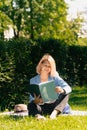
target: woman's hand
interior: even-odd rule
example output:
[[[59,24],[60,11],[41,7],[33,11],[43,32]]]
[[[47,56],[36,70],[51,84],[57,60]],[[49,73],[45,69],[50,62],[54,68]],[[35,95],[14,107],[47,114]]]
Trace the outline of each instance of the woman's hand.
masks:
[[[63,89],[59,86],[55,87],[56,94],[57,93],[64,93],[65,92],[64,89]]]
[[[43,103],[42,97],[41,99],[39,94],[39,97],[38,95],[37,97],[35,93],[34,95],[34,102],[35,104],[42,103]]]

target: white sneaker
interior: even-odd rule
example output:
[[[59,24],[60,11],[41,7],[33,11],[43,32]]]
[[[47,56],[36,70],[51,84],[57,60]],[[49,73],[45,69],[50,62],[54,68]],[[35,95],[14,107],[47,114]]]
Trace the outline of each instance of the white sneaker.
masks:
[[[36,119],[39,120],[45,120],[47,119],[43,116],[39,114],[35,115]]]
[[[59,111],[55,110],[51,113],[50,118],[51,119],[55,119],[58,113],[58,112]]]

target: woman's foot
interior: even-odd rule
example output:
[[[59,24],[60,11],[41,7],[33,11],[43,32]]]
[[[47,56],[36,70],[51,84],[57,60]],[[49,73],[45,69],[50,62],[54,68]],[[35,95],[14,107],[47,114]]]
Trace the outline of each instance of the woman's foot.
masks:
[[[51,119],[55,119],[58,113],[58,112],[59,111],[55,110],[51,113],[50,118]]]
[[[43,116],[39,114],[35,115],[36,119],[39,120],[45,120],[47,119]]]

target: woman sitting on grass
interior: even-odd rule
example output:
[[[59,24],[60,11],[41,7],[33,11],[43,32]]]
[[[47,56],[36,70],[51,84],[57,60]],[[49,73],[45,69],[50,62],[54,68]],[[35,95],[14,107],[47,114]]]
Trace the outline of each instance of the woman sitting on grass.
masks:
[[[47,54],[45,54],[41,59],[38,64],[36,68],[36,72],[39,74],[34,77],[30,79],[30,84],[38,84],[42,82],[46,82],[49,81],[54,80],[55,84],[55,92],[57,93],[58,97],[59,98],[54,101],[52,101],[48,103],[47,101],[47,103],[43,103],[43,101],[41,97],[34,94],[34,97],[31,96],[33,95],[30,95],[30,101],[28,105],[29,115],[34,116],[36,116],[37,119],[44,119],[46,118],[42,115],[50,115],[51,120],[52,119],[57,118],[55,117],[61,113],[68,113],[66,114],[70,113],[70,108],[68,104],[69,95],[69,94],[71,91],[71,87],[61,78],[56,70],[56,66],[55,61],[51,55]],[[68,109],[65,108],[67,108],[67,104],[68,105]]]

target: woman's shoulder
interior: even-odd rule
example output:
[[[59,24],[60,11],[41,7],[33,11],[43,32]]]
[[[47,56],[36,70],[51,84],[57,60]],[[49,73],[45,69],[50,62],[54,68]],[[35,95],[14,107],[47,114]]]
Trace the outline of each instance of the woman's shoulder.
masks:
[[[55,76],[53,76],[54,81],[55,80],[62,79],[60,75],[59,74]]]
[[[37,75],[33,77],[30,79],[30,84],[34,84],[35,82],[35,84],[39,83],[40,77],[41,76]]]

